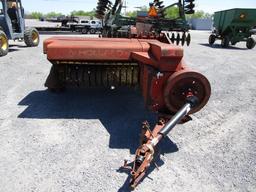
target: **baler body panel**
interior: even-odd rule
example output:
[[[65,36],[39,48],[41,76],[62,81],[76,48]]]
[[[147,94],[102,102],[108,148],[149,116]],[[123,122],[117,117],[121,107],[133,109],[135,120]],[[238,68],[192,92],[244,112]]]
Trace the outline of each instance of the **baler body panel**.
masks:
[[[141,39],[105,38],[78,38],[56,37],[45,40],[44,45],[44,53],[47,54],[47,58],[53,65],[50,73],[45,84],[49,88],[74,86],[79,87],[109,87],[114,88],[122,86],[140,86],[144,100],[148,108],[156,112],[166,113],[170,114],[177,111],[179,106],[184,104],[185,100],[184,99],[188,90],[178,91],[172,94],[179,94],[181,97],[172,97],[176,100],[169,102],[168,98],[172,88],[166,85],[168,80],[173,74],[182,71],[185,75],[188,71],[183,60],[183,48],[178,46],[162,43],[157,40]],[[165,103],[177,103],[181,103],[170,110],[170,105]],[[192,72],[200,79],[202,79],[200,73]],[[201,96],[203,105],[208,101],[208,96],[204,100]],[[206,95],[210,95],[210,89],[205,90]],[[199,111],[202,106],[192,111],[193,112]],[[178,102],[178,98],[182,99],[184,102]],[[191,86],[194,86],[193,81],[191,81]],[[186,87],[183,89],[190,89],[190,87]]]

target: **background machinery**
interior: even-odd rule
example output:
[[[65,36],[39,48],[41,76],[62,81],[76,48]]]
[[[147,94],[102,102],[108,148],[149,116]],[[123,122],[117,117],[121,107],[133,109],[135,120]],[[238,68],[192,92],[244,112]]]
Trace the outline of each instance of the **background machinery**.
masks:
[[[47,25],[38,26],[34,27],[39,31],[57,31],[57,32],[61,31],[80,32],[83,34],[87,34],[88,33],[92,34],[101,33],[102,31],[102,23],[100,20],[96,19],[97,20],[88,19],[84,19],[77,16],[67,16],[63,15],[63,16],[56,17],[48,19],[45,20],[48,22],[52,22],[58,24],[55,26],[45,26]]]
[[[4,56],[4,55],[8,54],[9,49],[9,45],[8,40],[24,40],[24,41],[28,47],[31,47],[38,46],[39,42],[39,34],[37,30],[33,28],[25,28],[24,12],[24,8],[22,6],[21,0],[1,0],[0,3],[0,56]]]
[[[227,10],[216,12],[215,11],[214,18],[214,30],[210,36],[209,39],[209,44],[212,45],[214,44],[216,39],[220,39],[221,41],[221,46],[225,48],[226,46],[227,48],[231,42],[232,46],[241,41],[245,41],[246,42],[246,46],[249,50],[255,47],[256,43],[255,39],[253,39],[252,35],[256,33],[253,29],[253,28],[256,24],[256,9],[229,9],[231,10]]]
[[[148,12],[138,12],[137,17],[126,17],[121,14],[123,6],[123,0],[117,0],[113,3],[108,0],[98,0],[98,5],[96,9],[96,17],[103,20],[104,25],[102,37],[127,37],[148,38],[152,38],[157,39],[163,42],[180,44],[184,45],[185,43],[190,44],[191,38],[190,34],[188,33],[189,29],[189,26],[186,20],[186,14],[193,14],[195,5],[193,0],[178,0],[178,2],[172,4],[165,7],[163,1],[155,0],[149,4],[150,7]],[[166,17],[166,10],[173,7],[177,7],[179,11],[177,18],[170,19]]]

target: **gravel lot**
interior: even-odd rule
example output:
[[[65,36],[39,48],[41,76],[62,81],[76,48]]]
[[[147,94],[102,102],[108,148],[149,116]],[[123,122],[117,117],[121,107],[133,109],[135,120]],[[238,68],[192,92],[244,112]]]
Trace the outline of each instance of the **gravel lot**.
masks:
[[[143,100],[138,91],[122,89],[113,91],[107,90],[103,91],[95,90],[90,91],[72,90],[60,95],[48,93],[43,85],[51,66],[42,52],[42,44],[37,48],[26,48],[23,43],[11,42],[10,52],[6,57],[0,58],[0,165],[0,192],[47,192],[118,191],[122,192],[129,191],[127,186],[127,173],[118,171],[124,159],[131,159],[139,143],[139,135],[141,122],[147,119],[154,123],[155,116],[144,109]],[[186,124],[177,126],[160,146],[163,154],[157,163],[160,167],[158,172],[155,168],[144,180],[135,191],[144,192],[154,191],[158,192],[209,191],[256,191],[256,63],[256,50],[247,50],[244,43],[240,43],[236,46],[228,49],[222,49],[218,44],[213,48],[207,45],[209,32],[192,31],[193,41],[191,47],[185,49],[185,57],[188,65],[200,71],[208,77],[212,86],[212,94],[210,102],[203,110],[193,116],[193,120]],[[41,40],[47,39],[51,35],[42,35]]]

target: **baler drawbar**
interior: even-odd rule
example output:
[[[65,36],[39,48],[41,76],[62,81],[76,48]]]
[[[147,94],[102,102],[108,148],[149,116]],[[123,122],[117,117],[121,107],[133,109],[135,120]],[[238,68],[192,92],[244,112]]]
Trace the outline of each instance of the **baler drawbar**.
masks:
[[[52,64],[52,69],[46,81],[45,86],[54,91],[61,90],[68,87],[101,87],[118,88],[124,86],[133,87],[139,85],[147,108],[158,114],[159,120],[154,129],[150,130],[148,123],[145,122],[142,127],[141,141],[141,146],[137,149],[133,165],[130,169],[132,178],[130,184],[134,189],[145,175],[147,169],[153,160],[155,148],[161,139],[162,139],[173,129],[176,124],[187,120],[189,115],[197,112],[205,106],[209,99],[211,92],[210,84],[205,76],[195,71],[188,69],[185,64],[183,58],[183,48],[172,44],[161,43],[157,40],[141,39],[105,38],[81,38],[59,37],[54,37],[44,41],[44,53],[47,54],[47,58]],[[127,163],[125,163],[125,168],[127,168]]]

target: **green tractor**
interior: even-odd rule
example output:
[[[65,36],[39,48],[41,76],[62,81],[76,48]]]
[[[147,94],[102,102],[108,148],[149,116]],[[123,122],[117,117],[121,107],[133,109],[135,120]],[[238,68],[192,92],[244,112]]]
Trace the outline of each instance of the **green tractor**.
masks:
[[[27,46],[29,47],[33,47],[38,46],[40,39],[38,31],[34,28],[25,28],[24,12],[24,8],[22,6],[21,0],[0,0],[0,57],[3,56],[7,55],[9,50],[9,40],[15,40],[24,41]]]

